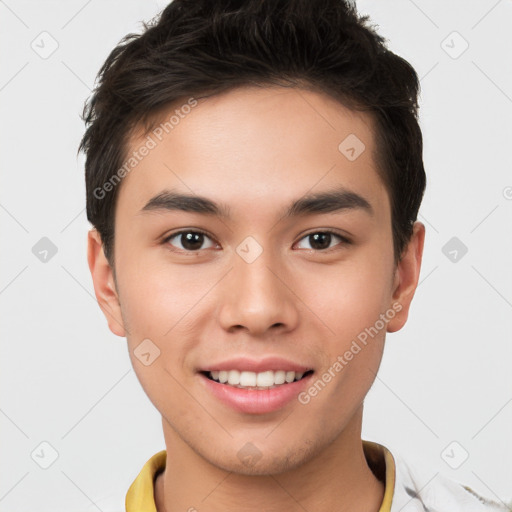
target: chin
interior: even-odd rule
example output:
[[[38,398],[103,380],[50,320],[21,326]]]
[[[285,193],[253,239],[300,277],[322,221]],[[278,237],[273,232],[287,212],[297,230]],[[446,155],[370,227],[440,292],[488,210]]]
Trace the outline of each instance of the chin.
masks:
[[[259,476],[278,475],[294,469],[304,464],[306,460],[310,459],[313,455],[310,450],[300,449],[291,445],[285,446],[281,453],[273,449],[268,449],[268,455],[265,454],[266,449],[259,450],[256,446],[249,442],[235,453],[226,453],[225,458],[208,459],[210,463],[224,470],[235,474],[249,476]]]

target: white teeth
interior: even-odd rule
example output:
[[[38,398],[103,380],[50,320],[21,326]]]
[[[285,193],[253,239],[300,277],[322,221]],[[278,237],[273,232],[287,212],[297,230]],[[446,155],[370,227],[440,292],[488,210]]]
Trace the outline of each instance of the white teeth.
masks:
[[[244,387],[252,387],[256,386],[257,376],[257,374],[253,372],[246,371],[242,371],[240,374],[240,379],[239,384]]]
[[[284,384],[286,372],[284,371],[277,371],[275,372],[274,373],[274,383],[277,385]]]
[[[262,372],[257,374],[256,379],[256,383],[258,387],[268,387],[274,385],[274,373],[271,371],[265,371],[267,372]]]
[[[233,385],[237,385],[241,383],[241,373],[237,370],[230,370],[228,374],[228,384]]]
[[[235,387],[244,388],[253,388],[268,389],[278,385],[299,380],[303,377],[304,372],[285,371],[281,370],[275,371],[270,370],[257,373],[249,371],[230,370],[224,371],[213,371],[209,372],[210,377],[214,380],[224,384],[228,384]]]

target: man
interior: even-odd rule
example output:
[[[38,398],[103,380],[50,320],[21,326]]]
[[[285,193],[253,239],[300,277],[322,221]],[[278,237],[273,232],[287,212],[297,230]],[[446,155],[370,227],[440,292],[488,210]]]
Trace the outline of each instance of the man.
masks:
[[[385,48],[384,41],[350,5],[337,0],[174,0],[142,35],[129,35],[115,48],[100,71],[99,83],[83,114],[88,127],[80,148],[86,153],[87,213],[94,227],[89,234],[88,258],[97,298],[112,332],[127,339],[132,363],[145,392],[161,414],[166,448],[149,459],[126,495],[126,511],[262,510],[317,511],[508,510],[456,483],[440,478],[424,493],[406,466],[381,445],[361,440],[363,402],[379,368],[386,335],[404,327],[420,273],[425,227],[416,220],[426,183],[422,159],[422,138],[417,119],[418,78],[411,65]]]

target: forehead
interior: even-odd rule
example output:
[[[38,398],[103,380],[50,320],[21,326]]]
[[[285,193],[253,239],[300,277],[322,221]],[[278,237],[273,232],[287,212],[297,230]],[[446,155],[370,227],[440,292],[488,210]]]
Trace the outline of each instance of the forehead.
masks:
[[[252,204],[269,209],[276,208],[276,199],[285,203],[305,194],[342,186],[370,199],[376,211],[386,208],[387,193],[378,175],[374,156],[375,144],[372,119],[367,114],[353,111],[326,95],[301,89],[278,87],[242,87],[209,98],[176,103],[162,113],[150,132],[137,131],[128,141],[126,158],[146,146],[143,157],[139,156],[136,163],[123,179],[118,202],[122,206],[126,203],[133,211],[141,209],[150,198],[167,189],[211,197],[221,203],[246,207]]]

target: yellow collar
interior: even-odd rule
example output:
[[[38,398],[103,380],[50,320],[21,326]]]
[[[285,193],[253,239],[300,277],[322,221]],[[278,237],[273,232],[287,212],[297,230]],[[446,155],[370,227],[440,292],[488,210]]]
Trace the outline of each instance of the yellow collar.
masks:
[[[166,450],[162,450],[154,455],[147,461],[127,492],[125,503],[126,512],[157,512],[154,497],[154,482],[157,474],[165,469],[166,461]],[[391,452],[384,446],[374,442],[362,440],[364,453],[370,467],[377,477],[385,482],[385,491],[382,503],[378,512],[390,512],[395,483],[395,463]]]

